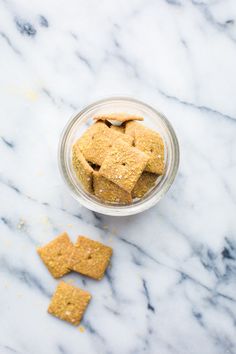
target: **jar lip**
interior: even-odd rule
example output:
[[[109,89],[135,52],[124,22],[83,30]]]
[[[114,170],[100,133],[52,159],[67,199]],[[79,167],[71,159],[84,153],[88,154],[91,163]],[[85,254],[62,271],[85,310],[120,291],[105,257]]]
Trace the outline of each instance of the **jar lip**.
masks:
[[[151,106],[139,100],[124,96],[126,97],[111,97],[102,99],[88,105],[70,118],[64,128],[61,134],[58,147],[58,164],[61,175],[67,187],[74,198],[82,205],[91,210],[105,215],[122,216],[126,216],[136,214],[146,210],[153,206],[164,196],[171,186],[176,176],[178,170],[180,155],[178,139],[172,126],[168,119],[160,112]],[[68,175],[65,162],[66,157],[64,153],[66,141],[75,123],[79,121],[83,115],[92,109],[101,107],[105,104],[114,102],[119,104],[119,100],[122,103],[132,103],[143,107],[153,112],[164,124],[167,131],[171,139],[174,157],[172,162],[171,171],[167,179],[163,184],[160,190],[155,193],[145,200],[139,202],[141,203],[126,205],[104,204],[100,204],[93,199],[89,199],[83,192],[77,193]]]

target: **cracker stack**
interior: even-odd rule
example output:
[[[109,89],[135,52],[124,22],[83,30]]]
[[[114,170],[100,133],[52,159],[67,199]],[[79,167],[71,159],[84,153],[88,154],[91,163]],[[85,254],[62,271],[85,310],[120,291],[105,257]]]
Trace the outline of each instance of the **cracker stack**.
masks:
[[[123,204],[128,204],[132,203],[133,199],[142,198],[155,184],[158,177],[164,173],[164,143],[162,137],[156,132],[146,127],[138,121],[143,121],[142,117],[122,113],[118,114],[107,114],[94,117],[95,123],[89,127],[81,137],[75,143],[72,150],[72,164],[77,177],[86,191],[94,195],[104,202]]]

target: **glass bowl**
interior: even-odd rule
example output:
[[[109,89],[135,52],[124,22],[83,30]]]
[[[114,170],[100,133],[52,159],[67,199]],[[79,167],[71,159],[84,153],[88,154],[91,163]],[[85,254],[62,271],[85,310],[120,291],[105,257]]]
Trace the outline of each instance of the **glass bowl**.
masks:
[[[148,209],[156,204],[166,193],[172,184],[178,171],[179,161],[179,146],[177,138],[173,128],[165,116],[147,104],[131,98],[116,97],[106,99],[93,103],[74,116],[67,124],[63,130],[59,144],[58,158],[59,168],[62,176],[73,197],[82,205],[89,209],[102,214],[118,216],[122,216],[136,214]],[[165,173],[157,179],[155,186],[141,199],[136,199],[131,205],[124,205],[104,202],[84,190],[76,176],[72,164],[72,147],[75,142],[93,122],[92,116],[108,113],[119,113],[121,112],[142,116],[144,117],[144,125],[160,133],[164,141],[165,149]]]

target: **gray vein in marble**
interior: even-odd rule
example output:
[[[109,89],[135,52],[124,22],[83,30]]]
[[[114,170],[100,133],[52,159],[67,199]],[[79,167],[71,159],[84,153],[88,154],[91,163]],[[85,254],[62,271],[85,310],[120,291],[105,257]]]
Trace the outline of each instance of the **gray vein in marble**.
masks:
[[[111,291],[113,298],[117,300],[117,296],[113,282],[112,275],[111,277],[111,272],[109,268],[108,267],[105,273],[105,277],[108,283],[111,290]]]
[[[96,338],[100,340],[104,345],[106,342],[105,338],[97,331],[91,323],[91,322],[86,319],[83,319],[83,323],[90,334],[95,335]]]
[[[0,344],[0,348],[4,349],[5,353],[12,353],[23,354],[23,353],[19,351],[14,348],[7,345]]]
[[[5,145],[9,148],[13,149],[15,147],[14,143],[10,141],[3,137],[1,137],[1,139]]]
[[[172,100],[180,104],[182,104],[186,106],[194,108],[203,112],[210,113],[212,113],[216,115],[221,118],[224,118],[232,122],[236,122],[236,118],[229,115],[223,113],[212,108],[202,105],[197,105],[191,102],[186,101],[182,100],[177,97],[170,95],[161,90],[162,89],[157,88],[157,91],[162,95],[168,99]]]
[[[47,89],[45,88],[41,88],[42,92],[49,98],[50,98],[51,102],[58,107],[62,104],[74,110],[75,110],[79,109],[74,104],[67,101],[61,97],[59,97],[55,98],[53,94]]]
[[[1,216],[1,220],[5,226],[6,225],[9,229],[13,229],[13,226],[11,222],[8,218],[2,217]]]
[[[44,27],[48,28],[49,27],[49,23],[45,16],[41,15],[39,15],[39,22],[42,27]]]
[[[0,271],[6,273],[12,277],[14,279],[16,279],[24,284],[29,288],[38,290],[41,294],[50,299],[51,295],[38,278],[32,273],[24,268],[16,267],[12,264],[9,264],[9,263],[6,258],[4,258],[1,254],[0,259]]]
[[[168,4],[177,6],[181,6],[183,4],[179,1],[181,0],[165,0]]]
[[[180,283],[187,280],[192,282],[198,285],[212,293],[215,296],[219,296],[236,303],[236,299],[221,292],[219,292],[194,278],[190,275],[186,273],[186,271],[171,266],[166,264],[162,263],[142,249],[142,248],[133,243],[122,238],[119,238],[121,241],[135,248],[138,252],[154,262],[169,269],[178,273],[179,273],[180,277]]]
[[[210,24],[216,29],[222,33],[223,33],[231,40],[235,43],[236,43],[236,38],[233,36],[228,32],[227,31],[230,25],[234,24],[234,20],[232,19],[227,20],[223,23],[217,21],[212,14],[210,10],[210,5],[203,2],[195,1],[197,0],[192,0],[192,4],[198,8],[200,10],[204,17],[206,21]]]
[[[142,279],[143,288],[144,290],[144,294],[146,298],[147,304],[147,309],[154,313],[155,313],[155,307],[151,304],[150,295],[148,290],[147,283],[145,279]]]
[[[16,45],[13,45],[10,39],[4,32],[0,31],[0,35],[6,42],[9,46],[14,52],[15,53],[19,55],[23,54],[14,46]]]
[[[89,59],[88,59],[80,53],[79,52],[77,49],[75,52],[76,57],[84,64],[85,64],[85,65],[90,71],[94,72],[94,70]]]
[[[32,24],[22,19],[16,17],[15,19],[15,23],[18,30],[22,35],[26,35],[30,37],[34,37],[36,35],[37,31]]]

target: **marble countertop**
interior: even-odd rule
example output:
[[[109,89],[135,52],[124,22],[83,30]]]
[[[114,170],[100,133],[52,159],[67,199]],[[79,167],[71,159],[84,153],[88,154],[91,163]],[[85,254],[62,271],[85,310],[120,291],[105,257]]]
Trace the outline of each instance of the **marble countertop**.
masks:
[[[0,194],[1,198],[0,209],[0,354],[7,354],[224,354],[236,354],[236,161],[236,4],[234,0],[167,0],[147,1],[143,0],[99,1],[91,0],[51,1],[1,0],[0,5]],[[71,115],[97,99],[125,94],[151,104],[167,116],[176,130],[181,150],[181,162],[178,176],[168,194],[157,206],[137,216],[117,218],[96,214],[82,207],[70,196],[59,174],[57,164],[57,147],[60,133]],[[111,267],[102,281],[96,282],[75,274],[66,276],[65,280],[74,280],[74,284],[90,291],[93,298],[79,329],[46,314],[50,298],[58,282],[52,278],[36,254],[35,248],[46,243],[65,229],[74,241],[79,233],[113,246],[114,254]]]

